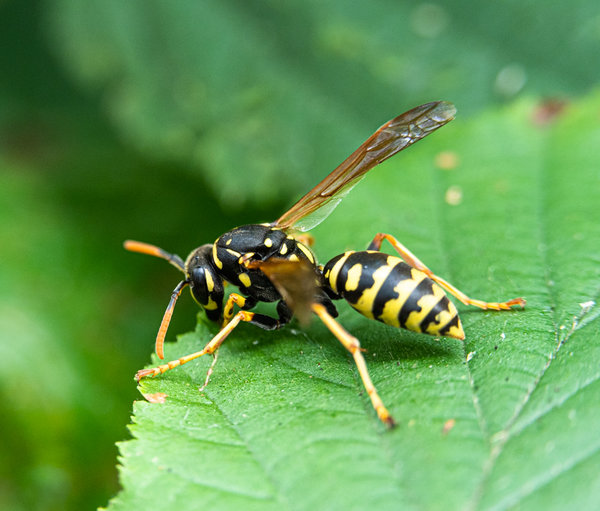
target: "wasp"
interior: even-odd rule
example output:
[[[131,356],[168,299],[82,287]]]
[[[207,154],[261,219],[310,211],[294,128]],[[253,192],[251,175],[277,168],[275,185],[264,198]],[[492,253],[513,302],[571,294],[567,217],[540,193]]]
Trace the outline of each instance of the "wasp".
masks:
[[[435,336],[464,339],[465,335],[455,305],[448,299],[447,292],[465,304],[485,309],[507,310],[514,306],[525,306],[525,299],[517,298],[503,302],[487,302],[471,298],[442,278],[436,275],[393,235],[377,233],[365,251],[351,251],[338,255],[323,265],[319,265],[311,248],[312,238],[306,232],[324,220],[348,192],[371,169],[454,119],[456,111],[451,103],[440,101],[417,106],[384,124],[332,172],[299,200],[275,222],[240,226],[222,234],[213,244],[205,244],[192,251],[186,260],[153,245],[128,240],[123,244],[127,250],[164,258],[184,274],[184,278],[174,289],[157,334],[155,349],[159,358],[164,359],[163,344],[176,302],[183,289],[189,285],[193,297],[204,310],[208,319],[220,323],[221,329],[201,350],[153,368],[137,371],[136,380],[156,376],[209,353],[214,358],[201,391],[206,386],[212,373],[221,344],[242,321],[267,330],[275,330],[287,325],[295,315],[302,323],[315,314],[351,354],[368,395],[379,418],[385,424],[393,428],[395,421],[383,403],[369,375],[359,340],[348,332],[334,319],[339,315],[333,301],[343,299],[362,315],[392,326]],[[276,302],[276,317],[250,311],[258,302]],[[382,241],[388,241],[399,256],[389,255],[381,251]],[[225,301],[225,283],[234,284],[240,291],[230,293]]]

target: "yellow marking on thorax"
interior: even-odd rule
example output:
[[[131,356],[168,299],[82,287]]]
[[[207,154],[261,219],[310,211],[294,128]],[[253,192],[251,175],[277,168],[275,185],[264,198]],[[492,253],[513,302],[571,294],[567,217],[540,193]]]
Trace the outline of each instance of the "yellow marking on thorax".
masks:
[[[345,252],[343,256],[339,259],[331,269],[327,277],[331,288],[337,295],[338,293],[337,287],[336,285],[338,276],[340,271],[347,259],[353,252],[349,251],[350,252]]]
[[[226,249],[229,254],[237,258],[238,257],[242,256],[241,255],[240,253],[234,250],[230,249]]]
[[[315,263],[315,259],[310,249],[301,243],[297,241],[297,247],[305,254],[309,261],[313,264]]]
[[[251,280],[248,274],[246,273],[241,273],[238,277],[241,283],[247,288],[251,286]]]
[[[406,329],[417,332],[422,332],[420,325],[421,321],[428,315],[433,308],[445,294],[443,290],[435,283],[433,285],[433,294],[424,295],[417,303],[421,308],[420,312],[413,311],[409,314],[406,323]]]
[[[232,238],[229,238],[226,242],[225,244],[228,246],[231,244],[232,240]]]
[[[352,304],[353,307],[367,317],[371,319],[375,319],[372,312],[373,305],[376,297],[382,285],[385,280],[393,270],[393,266],[388,264],[380,267],[371,275],[374,280],[373,285],[369,288],[365,289],[356,303],[357,304]]]
[[[412,279],[407,279],[399,281],[397,285],[394,287],[394,291],[398,293],[398,297],[387,302],[384,307],[381,315],[378,319],[387,324],[398,328],[400,327],[399,318],[399,314],[402,307],[410,295],[425,277],[427,276],[419,270],[413,269],[411,271]]]
[[[223,268],[223,264],[218,257],[217,252],[217,247],[216,243],[214,243],[212,249],[213,260],[218,268],[221,269]]]
[[[288,249],[287,245],[284,242],[281,247],[279,252],[281,255],[285,255],[287,253]]]
[[[297,255],[296,254],[292,254],[288,259],[290,261],[299,261],[299,259]]]
[[[264,243],[264,245],[268,248],[272,247],[273,246],[273,242],[272,239],[268,238],[265,238]]]

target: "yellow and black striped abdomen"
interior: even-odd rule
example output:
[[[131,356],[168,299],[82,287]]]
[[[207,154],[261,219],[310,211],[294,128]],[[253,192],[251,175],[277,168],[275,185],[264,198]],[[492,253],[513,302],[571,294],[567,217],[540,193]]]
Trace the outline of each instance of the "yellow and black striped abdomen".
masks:
[[[411,267],[399,258],[376,251],[364,251],[360,252],[347,252],[334,258],[325,265],[323,272],[328,284],[335,293],[348,301],[353,308],[368,318],[375,319],[389,325],[436,336],[444,336],[464,339],[464,334],[457,311],[453,303],[449,301],[443,289],[421,271]]]

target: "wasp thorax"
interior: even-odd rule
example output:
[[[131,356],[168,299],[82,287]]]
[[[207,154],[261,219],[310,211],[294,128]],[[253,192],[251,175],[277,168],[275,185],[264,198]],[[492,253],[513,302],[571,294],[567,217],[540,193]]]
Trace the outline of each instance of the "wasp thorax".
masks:
[[[280,300],[281,296],[269,278],[258,268],[253,267],[252,263],[259,261],[266,261],[276,259],[284,259],[290,261],[308,261],[311,265],[315,266],[315,259],[310,249],[279,228],[261,224],[252,224],[238,227],[229,231],[218,238],[213,245],[212,252],[213,263],[225,280],[240,288],[241,292],[263,302],[269,302]]]

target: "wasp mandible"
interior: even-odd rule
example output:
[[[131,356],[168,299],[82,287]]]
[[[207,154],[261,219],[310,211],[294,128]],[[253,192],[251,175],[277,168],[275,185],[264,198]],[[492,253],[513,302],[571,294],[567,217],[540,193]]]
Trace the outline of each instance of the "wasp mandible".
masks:
[[[164,258],[186,276],[174,290],[158,331],[155,348],[159,358],[164,359],[163,344],[176,301],[184,287],[189,286],[193,297],[204,310],[209,319],[221,323],[221,329],[201,350],[153,368],[138,371],[135,379],[158,375],[206,354],[213,354],[213,361],[201,390],[206,386],[213,370],[220,345],[240,322],[247,322],[267,330],[279,329],[296,316],[302,323],[314,313],[352,355],[365,388],[380,420],[391,428],[395,422],[379,396],[370,378],[358,339],[345,330],[335,319],[338,315],[333,300],[344,299],[361,314],[389,325],[431,335],[464,339],[465,335],[455,305],[447,298],[446,291],[465,304],[485,309],[507,310],[516,305],[525,306],[525,299],[517,298],[502,302],[487,302],[470,298],[444,279],[436,275],[391,234],[378,233],[365,251],[344,253],[319,266],[310,247],[310,235],[302,234],[317,225],[326,218],[353,186],[372,168],[451,121],[457,111],[451,103],[440,101],[417,106],[384,124],[332,172],[297,202],[275,222],[237,227],[223,234],[213,243],[199,246],[184,260],[155,246],[135,241],[126,241],[124,245],[127,250]],[[277,318],[250,311],[258,302],[276,302]],[[390,243],[400,257],[392,256],[379,251],[384,240]],[[225,299],[224,286],[225,281],[239,288]]]

